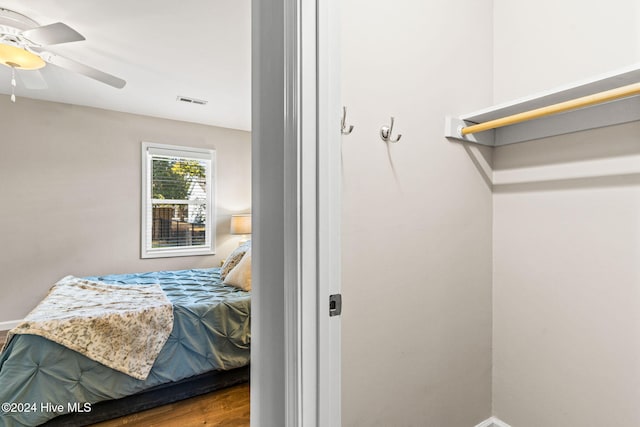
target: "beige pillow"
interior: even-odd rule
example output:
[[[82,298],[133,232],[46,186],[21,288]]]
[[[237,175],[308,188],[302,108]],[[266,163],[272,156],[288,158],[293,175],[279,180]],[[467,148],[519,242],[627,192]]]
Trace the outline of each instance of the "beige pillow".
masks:
[[[225,284],[237,287],[245,291],[251,291],[251,249],[249,248],[239,262],[228,274],[223,282]]]
[[[251,245],[251,241],[248,241],[237,248],[229,255],[223,264],[220,271],[220,277],[223,281],[229,273],[240,261],[246,252],[250,249]]]

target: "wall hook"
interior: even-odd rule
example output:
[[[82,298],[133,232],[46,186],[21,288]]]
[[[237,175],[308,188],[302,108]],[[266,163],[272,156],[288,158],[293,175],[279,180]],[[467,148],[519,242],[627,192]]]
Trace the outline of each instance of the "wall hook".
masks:
[[[349,135],[353,131],[354,127],[353,125],[350,125],[347,130],[346,121],[346,117],[347,111],[345,106],[343,106],[343,112],[341,122],[341,134],[345,135]]]
[[[394,121],[394,117],[391,117],[391,119],[390,126],[383,126],[380,130],[380,135],[383,141],[386,142],[391,142],[395,143],[399,141],[400,140],[402,135],[398,134],[397,138],[391,140],[391,136],[393,131]]]

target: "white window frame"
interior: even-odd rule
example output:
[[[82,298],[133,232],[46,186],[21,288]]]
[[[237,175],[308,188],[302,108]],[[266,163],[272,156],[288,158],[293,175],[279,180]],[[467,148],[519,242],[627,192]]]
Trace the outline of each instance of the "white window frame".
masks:
[[[141,258],[151,258],[208,255],[215,255],[215,226],[216,222],[215,213],[215,182],[216,152],[212,149],[204,149],[173,145],[160,144],[151,142],[142,142],[141,149]],[[151,176],[152,168],[151,162],[153,156],[182,157],[197,160],[203,160],[207,163],[206,174],[207,195],[206,210],[207,219],[205,225],[205,246],[168,247],[164,248],[153,248],[151,235],[152,217],[152,207],[153,203],[152,194]]]

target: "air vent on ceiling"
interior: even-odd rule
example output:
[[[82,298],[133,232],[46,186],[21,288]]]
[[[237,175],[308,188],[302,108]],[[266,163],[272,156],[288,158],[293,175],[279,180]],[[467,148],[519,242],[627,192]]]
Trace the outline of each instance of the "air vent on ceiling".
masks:
[[[177,96],[177,101],[195,104],[200,105],[206,105],[208,101],[182,96]]]

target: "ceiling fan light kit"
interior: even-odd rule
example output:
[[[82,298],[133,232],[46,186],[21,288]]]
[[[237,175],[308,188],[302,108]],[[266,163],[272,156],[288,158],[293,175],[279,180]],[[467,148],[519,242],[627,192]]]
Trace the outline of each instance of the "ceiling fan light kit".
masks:
[[[37,55],[21,48],[5,44],[0,44],[0,63],[6,66],[17,69],[28,70],[36,70],[42,68],[46,65],[45,61]]]
[[[52,52],[47,51],[42,47],[85,40],[84,36],[65,24],[59,22],[43,26],[39,26],[37,22],[17,12],[6,9],[0,7],[0,63],[12,69],[12,91],[11,100],[15,103],[15,70],[37,70],[49,63],[59,67],[88,77],[116,88],[123,88],[126,84],[125,80]]]

